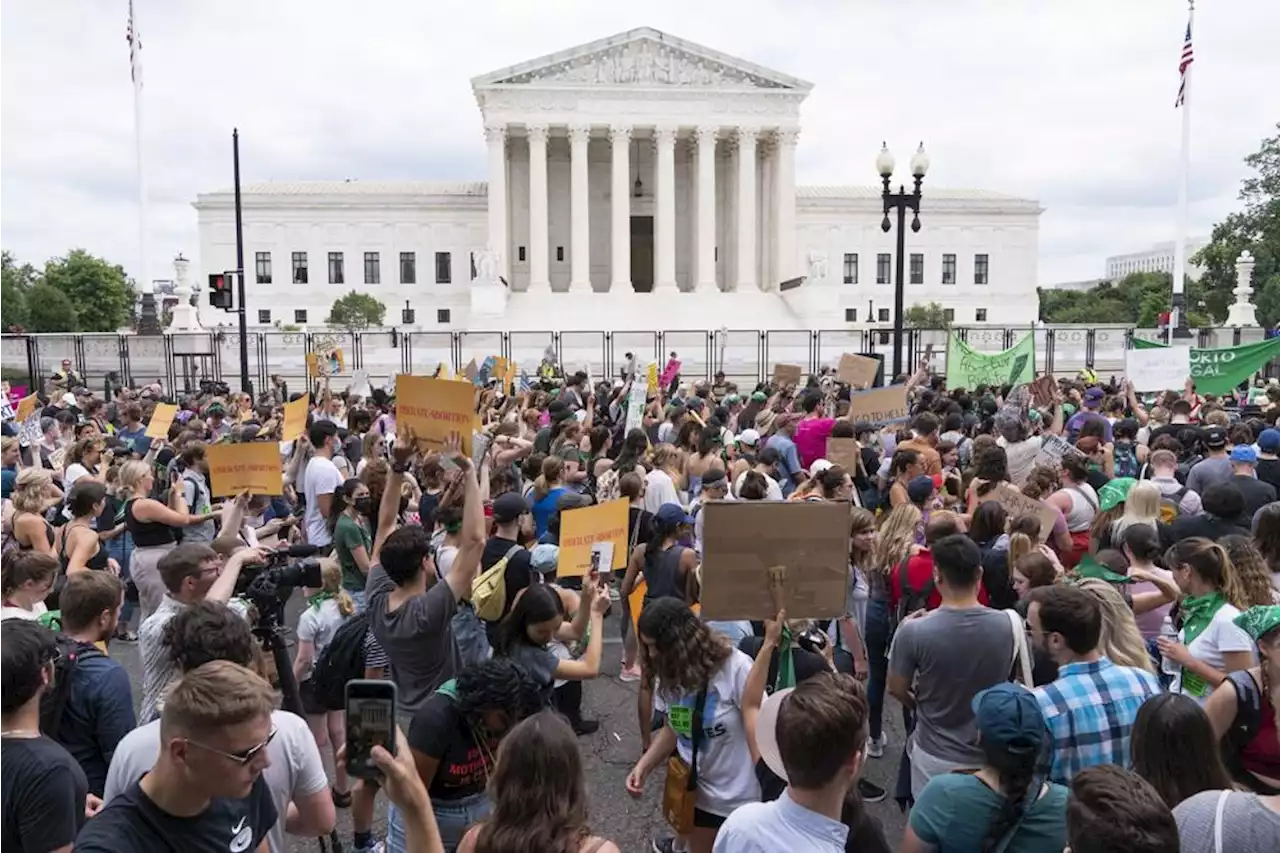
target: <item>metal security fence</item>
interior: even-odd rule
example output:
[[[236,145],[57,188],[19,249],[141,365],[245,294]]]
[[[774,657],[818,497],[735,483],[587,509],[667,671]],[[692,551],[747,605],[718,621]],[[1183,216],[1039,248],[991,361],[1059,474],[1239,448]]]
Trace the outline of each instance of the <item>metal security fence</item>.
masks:
[[[666,361],[673,352],[682,361],[682,375],[692,380],[712,377],[719,370],[741,387],[766,380],[777,363],[797,364],[808,373],[836,363],[844,351],[880,356],[892,362],[892,328],[873,327],[864,329],[795,330],[517,331],[401,332],[393,330],[298,332],[249,332],[248,374],[255,389],[265,387],[277,375],[292,387],[306,387],[307,353],[336,346],[343,349],[344,370],[334,378],[339,388],[358,370],[365,371],[375,386],[402,372],[430,373],[441,364],[456,372],[491,355],[509,358],[532,374],[548,349],[567,370],[585,369],[594,377],[619,375],[630,353],[640,364]],[[66,358],[93,388],[104,388],[108,380],[133,385],[160,382],[165,388],[195,390],[204,379],[240,384],[239,334],[230,330],[145,336],[130,334],[41,334],[0,336],[0,367],[11,382],[39,388]],[[1038,326],[957,327],[952,330],[971,347],[990,353],[1006,349],[1030,333],[1035,337],[1037,370],[1072,376],[1089,362],[1100,375],[1121,374],[1131,338],[1160,340],[1160,331],[1121,326]],[[935,370],[945,370],[947,330],[909,329],[904,340],[904,364],[913,365],[927,353]],[[1199,347],[1227,347],[1262,339],[1262,329],[1198,329],[1193,344]]]

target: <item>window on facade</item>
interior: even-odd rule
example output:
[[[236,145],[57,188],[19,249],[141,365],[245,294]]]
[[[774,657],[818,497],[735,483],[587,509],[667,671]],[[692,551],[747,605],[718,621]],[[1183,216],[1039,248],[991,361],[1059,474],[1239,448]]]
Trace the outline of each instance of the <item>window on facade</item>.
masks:
[[[292,253],[292,279],[295,284],[304,284],[308,283],[308,268],[307,253],[296,251]]]
[[[888,322],[890,319],[890,313],[889,309],[882,308],[878,310],[878,322]]]
[[[888,345],[890,340],[890,333],[886,331],[880,331],[879,334],[879,345]]]
[[[412,284],[416,283],[416,257],[414,252],[400,252],[400,281],[404,284]]]
[[[911,284],[923,284],[924,274],[924,256],[920,253],[911,253],[910,258],[909,276]]]
[[[475,256],[475,252],[473,251],[469,253],[469,257],[470,279],[474,280],[478,277],[477,272]]]
[[[848,284],[858,284],[858,255],[855,253],[845,253],[843,256],[843,283]]]
[[[955,310],[947,307],[944,311],[944,320],[949,323],[954,322],[955,316]]]
[[[975,309],[975,322],[987,322],[987,309],[983,309]]]
[[[377,252],[364,252],[364,282],[367,284],[380,284],[380,254]]]
[[[942,258],[942,284],[947,284],[952,285],[956,283],[956,254],[944,254]]]
[[[343,252],[330,252],[328,255],[328,273],[329,283],[334,284],[341,284],[345,282]]]
[[[272,282],[271,252],[255,252],[255,278],[257,283],[262,284],[268,284]]]
[[[518,261],[523,262],[526,260],[526,246],[518,246]]]
[[[304,309],[294,310],[294,323],[305,324],[307,321],[307,310]]]
[[[877,256],[876,273],[876,284],[886,284],[890,283],[891,271],[891,256],[887,253],[879,253]]]
[[[441,324],[448,324],[451,320],[451,309],[437,309],[437,322]]]
[[[271,324],[271,310],[260,310],[258,312],[258,324]]]
[[[988,283],[989,261],[989,256],[986,254],[975,254],[974,261],[974,284],[984,285]]]
[[[451,253],[447,252],[435,252],[435,270],[436,274],[435,278],[437,283],[451,283]]]
[[[857,322],[857,308],[845,308],[845,321],[852,323]]]
[[[564,246],[556,246],[556,262],[564,262]]]

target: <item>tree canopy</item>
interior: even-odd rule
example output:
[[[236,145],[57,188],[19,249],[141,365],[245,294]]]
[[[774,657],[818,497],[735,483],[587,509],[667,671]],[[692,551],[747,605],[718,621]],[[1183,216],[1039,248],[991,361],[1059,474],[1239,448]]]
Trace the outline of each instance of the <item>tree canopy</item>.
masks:
[[[3,291],[0,295],[1,322],[6,330],[13,328],[42,332],[113,332],[130,323],[136,298],[133,285],[121,267],[76,248],[64,257],[48,260],[42,272],[29,263],[18,264],[8,252],[3,252]]]
[[[77,322],[77,312],[69,297],[61,289],[42,281],[31,288],[28,297],[28,322],[25,330],[32,332],[64,332],[74,330]]]
[[[1171,275],[1160,272],[1131,273],[1118,282],[1103,281],[1089,290],[1079,291],[1039,288],[1040,306],[1040,319],[1049,323],[1130,323],[1142,328],[1156,328],[1160,314],[1171,310]],[[1187,318],[1193,327],[1212,325],[1210,315],[1198,305],[1206,301],[1203,285],[1186,280],[1188,304],[1192,307]]]
[[[931,302],[926,305],[915,304],[907,308],[904,314],[904,326],[931,329],[944,329],[949,327],[951,321],[947,318],[946,311],[938,302]]]
[[[325,323],[352,331],[362,330],[369,327],[382,325],[386,309],[384,305],[372,296],[354,290],[334,301]]]

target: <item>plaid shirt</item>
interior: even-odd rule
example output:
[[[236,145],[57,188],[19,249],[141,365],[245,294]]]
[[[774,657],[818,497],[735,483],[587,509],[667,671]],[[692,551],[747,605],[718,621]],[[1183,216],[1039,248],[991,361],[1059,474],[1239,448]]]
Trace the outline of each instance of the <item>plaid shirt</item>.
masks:
[[[1154,675],[1141,669],[1117,665],[1104,657],[1095,662],[1066,664],[1060,668],[1057,680],[1038,688],[1034,692],[1053,742],[1052,766],[1048,776],[1052,782],[1068,784],[1074,775],[1087,767],[1110,763],[1125,767],[1130,765],[1130,735],[1139,707],[1151,696],[1161,692],[1161,686]]]

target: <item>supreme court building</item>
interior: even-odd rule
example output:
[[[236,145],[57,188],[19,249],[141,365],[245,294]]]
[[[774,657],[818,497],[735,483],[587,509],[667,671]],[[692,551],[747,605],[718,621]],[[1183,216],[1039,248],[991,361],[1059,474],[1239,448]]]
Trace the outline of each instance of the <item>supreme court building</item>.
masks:
[[[487,181],[452,183],[339,181],[267,182],[243,187],[248,318],[251,324],[322,324],[334,299],[353,289],[373,295],[386,305],[388,326],[406,304],[416,310],[416,329],[633,329],[680,328],[840,329],[892,323],[895,235],[882,233],[880,191],[872,165],[876,151],[849,152],[867,163],[867,186],[797,186],[796,169],[802,106],[813,84],[645,27],[472,78],[486,150]],[[1037,315],[1038,203],[985,190],[942,189],[925,180],[920,233],[907,233],[907,305],[940,302],[958,324],[1029,324]],[[197,197],[202,273],[235,268],[233,194],[226,189]],[[212,326],[227,317],[201,304],[202,320]],[[899,180],[913,151],[899,148]],[[782,292],[779,284],[800,279],[800,287]]]

